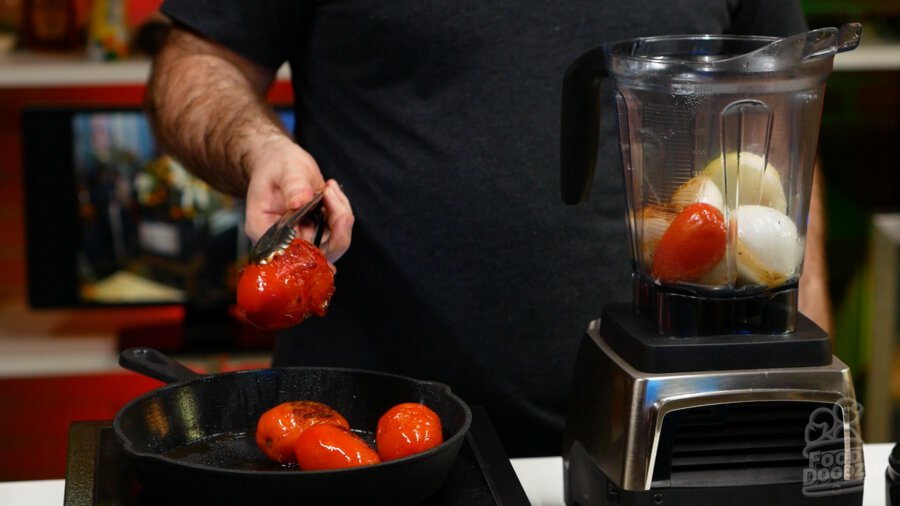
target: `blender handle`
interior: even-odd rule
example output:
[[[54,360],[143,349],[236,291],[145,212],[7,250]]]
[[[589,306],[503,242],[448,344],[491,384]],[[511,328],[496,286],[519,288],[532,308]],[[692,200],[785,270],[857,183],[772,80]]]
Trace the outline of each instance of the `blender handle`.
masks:
[[[562,87],[560,141],[560,159],[562,200],[567,204],[576,204],[588,200],[596,164],[600,125],[600,85],[603,79],[608,76],[605,64],[604,48],[601,46],[584,53],[569,66],[565,74]]]

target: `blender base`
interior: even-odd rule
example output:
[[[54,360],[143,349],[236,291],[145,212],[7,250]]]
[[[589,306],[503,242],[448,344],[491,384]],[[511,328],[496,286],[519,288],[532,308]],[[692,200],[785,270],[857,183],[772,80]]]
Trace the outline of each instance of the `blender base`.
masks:
[[[852,506],[862,504],[863,496],[862,481],[852,485],[855,490],[841,489],[822,496],[804,495],[801,482],[768,484],[712,486],[654,489],[639,491],[630,491],[619,488],[593,460],[581,444],[573,446],[565,471],[567,480],[565,502],[571,506],[651,506],[668,505],[727,504],[731,506],[757,506],[765,504],[780,505]]]
[[[604,310],[603,319],[593,322],[582,340],[575,367],[563,445],[565,495],[567,505],[689,505],[704,504],[755,505],[763,504],[862,505],[864,470],[863,451],[856,400],[849,368],[829,353],[827,363],[821,364],[821,331],[809,321],[797,322],[815,327],[808,343],[803,336],[777,336],[757,344],[765,353],[752,352],[753,339],[738,335],[700,338],[692,352],[689,340],[679,347],[637,351],[635,343],[657,343],[666,341],[650,327],[632,326],[632,313],[614,305]],[[666,358],[675,369],[646,372],[628,358],[646,353],[681,356],[692,368]],[[796,357],[801,349],[814,352],[817,358]],[[731,368],[721,367],[736,359]]]
[[[770,334],[748,333],[684,337],[658,334],[652,322],[635,312],[631,303],[609,304],[604,310],[599,331],[603,336],[604,341],[621,357],[638,370],[653,373],[772,368],[828,366],[832,363],[832,344],[828,335],[810,320],[800,315],[796,318],[796,331],[789,334]]]

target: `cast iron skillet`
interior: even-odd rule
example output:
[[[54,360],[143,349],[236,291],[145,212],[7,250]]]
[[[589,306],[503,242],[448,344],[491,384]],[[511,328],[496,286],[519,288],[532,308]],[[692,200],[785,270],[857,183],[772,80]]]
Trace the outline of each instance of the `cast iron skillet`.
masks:
[[[170,383],[129,402],[116,415],[112,426],[141,483],[175,501],[190,504],[355,504],[416,504],[438,491],[452,467],[473,418],[469,407],[442,384],[371,371],[333,368],[274,368],[201,376],[155,350],[147,348],[134,348],[122,351],[119,362],[124,368]],[[380,415],[398,402],[422,402],[438,413],[442,421],[445,442],[438,447],[411,457],[370,466],[332,471],[304,471],[270,462],[255,445],[254,434],[258,417],[268,409],[284,401],[303,399],[323,402],[340,411],[354,429],[373,433]]]

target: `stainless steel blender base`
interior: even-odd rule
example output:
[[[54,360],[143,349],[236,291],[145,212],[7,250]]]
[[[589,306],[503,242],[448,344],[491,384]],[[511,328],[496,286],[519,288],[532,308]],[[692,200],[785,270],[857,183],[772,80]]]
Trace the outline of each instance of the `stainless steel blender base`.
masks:
[[[836,358],[824,366],[666,373],[648,373],[635,369],[609,346],[600,333],[599,320],[594,322],[584,337],[575,370],[564,444],[566,504],[692,504],[715,497],[731,505],[760,504],[765,500],[777,500],[776,504],[861,504],[864,472],[858,415],[849,368]]]

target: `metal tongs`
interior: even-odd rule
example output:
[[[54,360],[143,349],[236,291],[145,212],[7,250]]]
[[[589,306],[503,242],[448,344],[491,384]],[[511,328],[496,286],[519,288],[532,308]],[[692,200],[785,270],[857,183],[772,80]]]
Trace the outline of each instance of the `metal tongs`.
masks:
[[[313,243],[316,247],[320,246],[324,227],[324,217],[321,211],[324,191],[319,189],[310,201],[296,210],[289,211],[267,230],[249,252],[249,262],[264,265],[276,254],[284,250],[296,238],[297,233],[294,227],[308,217],[312,217],[315,223],[315,236]]]

